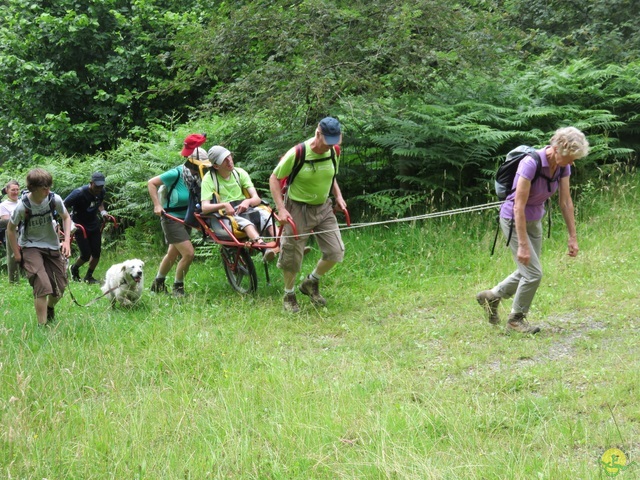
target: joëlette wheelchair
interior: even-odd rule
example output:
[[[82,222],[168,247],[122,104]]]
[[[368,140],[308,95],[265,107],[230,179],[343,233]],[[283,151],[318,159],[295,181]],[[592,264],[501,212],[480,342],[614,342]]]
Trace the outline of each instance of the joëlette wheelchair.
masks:
[[[219,213],[203,214],[198,206],[193,214],[196,223],[191,224],[167,213],[162,214],[167,218],[179,222],[200,230],[206,238],[219,245],[224,269],[229,283],[233,289],[243,294],[255,292],[258,286],[256,268],[252,256],[260,253],[263,257],[266,250],[271,249],[279,250],[285,224],[281,223],[265,201],[257,208],[268,208],[270,215],[269,220],[259,235],[274,239],[271,242],[260,243],[249,241],[245,234],[235,226],[232,217]],[[290,218],[288,223],[291,227],[294,239],[298,239],[298,232],[295,224]],[[266,283],[270,283],[268,263],[263,261]],[[271,237],[266,231],[270,222],[274,225],[275,236]],[[349,212],[343,211],[347,221],[347,225],[350,225]]]
[[[258,280],[255,265],[252,256],[258,254],[262,257],[268,249],[279,249],[284,224],[276,227],[277,217],[264,201],[258,208],[266,208],[269,212],[269,220],[258,234],[274,240],[263,243],[251,242],[239,228],[232,217],[218,212],[214,213],[203,214],[198,204],[193,214],[193,221],[186,221],[164,212],[163,217],[188,225],[201,231],[205,238],[219,245],[224,269],[229,283],[233,289],[243,294],[255,292],[258,286]],[[266,283],[270,283],[268,264],[263,261],[265,272]],[[266,231],[270,223],[274,225],[275,235],[274,238]],[[295,238],[298,230],[293,222],[289,222],[293,230]]]

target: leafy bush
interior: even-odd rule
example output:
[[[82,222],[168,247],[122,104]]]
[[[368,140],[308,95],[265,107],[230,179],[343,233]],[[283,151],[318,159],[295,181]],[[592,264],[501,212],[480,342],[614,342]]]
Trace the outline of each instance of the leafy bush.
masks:
[[[483,95],[469,89],[443,89],[425,97],[405,95],[372,103],[363,97],[345,99],[333,114],[339,117],[344,127],[343,155],[338,179],[353,216],[372,210],[378,215],[395,216],[411,211],[417,214],[442,208],[472,205],[492,199],[490,180],[500,159],[514,146],[522,143],[544,146],[558,127],[574,124],[586,133],[592,147],[590,156],[576,163],[575,185],[585,184],[608,170],[636,166],[639,147],[637,137],[640,130],[639,102],[640,62],[599,69],[586,60],[577,60],[562,68],[555,69],[542,78],[533,71],[511,76],[511,83],[499,86],[495,80],[477,78],[474,85]],[[10,159],[0,174],[1,182],[17,175],[20,179],[35,162],[53,170],[57,191],[65,193],[87,181],[92,170],[101,169],[107,174],[110,209],[126,226],[135,225],[147,232],[157,232],[157,220],[153,215],[146,185],[148,179],[180,163],[179,151],[184,137],[191,132],[208,132],[209,140],[205,146],[224,144],[235,154],[237,163],[250,172],[259,191],[269,199],[268,178],[280,156],[296,143],[313,135],[315,123],[295,129],[263,113],[250,116],[231,114],[194,121],[176,128],[172,121],[154,123],[141,140],[123,140],[118,148],[106,153],[86,156],[20,158]]]

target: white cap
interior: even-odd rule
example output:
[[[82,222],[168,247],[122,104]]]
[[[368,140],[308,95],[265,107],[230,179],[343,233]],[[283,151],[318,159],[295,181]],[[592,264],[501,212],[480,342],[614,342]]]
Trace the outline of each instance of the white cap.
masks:
[[[198,147],[187,157],[190,159],[194,159],[198,160],[205,161],[208,159],[208,155],[206,150],[204,148]]]
[[[231,153],[229,150],[221,146],[217,145],[210,148],[208,152],[208,157],[211,162],[216,165],[221,165],[223,162]]]

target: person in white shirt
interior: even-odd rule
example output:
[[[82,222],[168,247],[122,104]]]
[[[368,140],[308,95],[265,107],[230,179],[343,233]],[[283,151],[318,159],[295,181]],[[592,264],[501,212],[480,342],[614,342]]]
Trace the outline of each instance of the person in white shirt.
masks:
[[[20,193],[19,183],[14,180],[10,180],[7,184],[3,191],[8,197],[8,199],[0,203],[0,227],[3,231],[3,235],[11,216],[17,205]],[[19,279],[19,269],[14,256],[12,249],[8,247],[6,247],[7,253],[6,258],[9,280],[10,283],[17,283]]]

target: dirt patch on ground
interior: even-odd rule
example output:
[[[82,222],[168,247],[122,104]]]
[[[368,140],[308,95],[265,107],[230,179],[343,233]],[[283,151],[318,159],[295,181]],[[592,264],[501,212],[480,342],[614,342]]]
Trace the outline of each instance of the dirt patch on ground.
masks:
[[[547,321],[539,324],[542,330],[540,334],[557,339],[545,350],[540,350],[534,354],[519,357],[514,365],[524,367],[541,362],[556,361],[574,356],[576,348],[576,342],[588,336],[591,332],[607,330],[607,323],[590,318],[585,319],[582,315],[578,320],[578,315],[568,315],[570,316],[548,318]],[[483,366],[493,372],[498,372],[505,366],[501,360],[493,360]],[[468,369],[467,374],[472,375],[478,374],[477,365]],[[513,364],[507,368],[513,368]]]
[[[603,331],[607,329],[606,323],[592,319],[586,319],[582,318],[579,322],[571,318],[564,317],[551,319],[546,325],[541,325],[541,328],[550,335],[556,335],[558,339],[542,357],[548,360],[556,360],[570,356],[574,353],[576,341],[583,338],[593,331]]]

